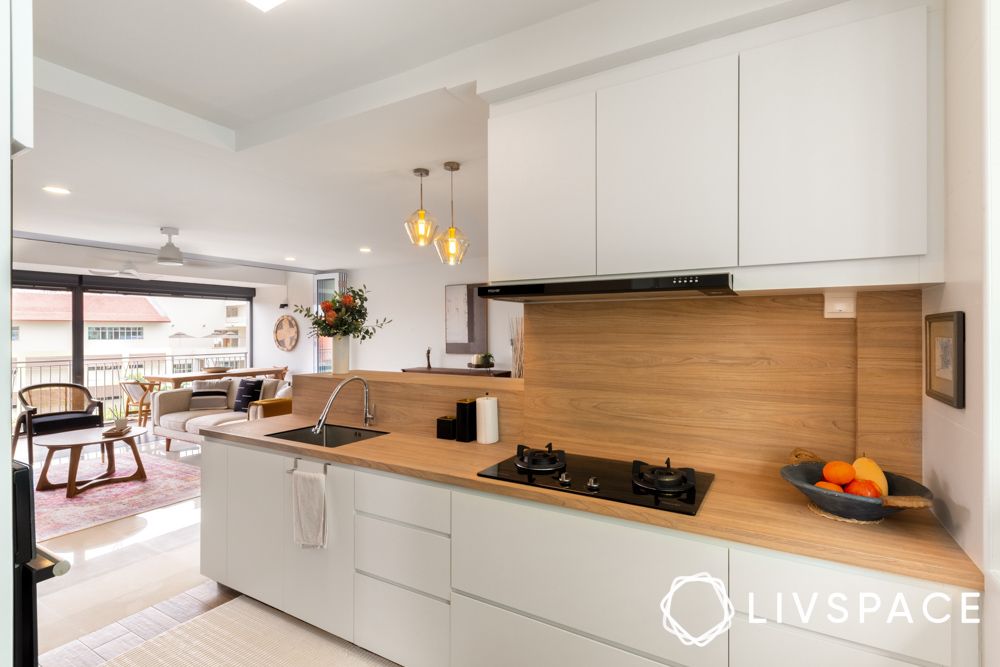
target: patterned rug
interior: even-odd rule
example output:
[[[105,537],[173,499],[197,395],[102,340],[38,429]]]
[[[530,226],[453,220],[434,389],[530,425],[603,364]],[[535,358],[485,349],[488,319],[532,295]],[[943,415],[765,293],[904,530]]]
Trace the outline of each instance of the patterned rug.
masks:
[[[147,453],[141,456],[148,480],[107,485],[88,490],[71,499],[66,497],[65,489],[35,492],[36,538],[38,542],[200,496],[200,467]],[[126,476],[135,470],[135,461],[130,451],[118,448],[116,452],[116,475]],[[78,479],[88,479],[103,472],[107,467],[98,458],[81,461]],[[69,463],[64,459],[61,463],[54,462],[49,472],[49,480],[54,483],[65,482]],[[41,462],[36,461],[35,477],[36,483],[41,469]]]
[[[393,663],[249,598],[240,597],[139,645],[107,663],[107,667],[158,667],[180,665],[193,667],[393,667]]]

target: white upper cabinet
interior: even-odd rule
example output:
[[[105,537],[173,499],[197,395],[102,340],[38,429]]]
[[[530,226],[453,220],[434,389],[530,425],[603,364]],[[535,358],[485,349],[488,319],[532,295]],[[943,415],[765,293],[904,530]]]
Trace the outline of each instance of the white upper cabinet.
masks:
[[[740,58],[740,266],[914,255],[927,253],[928,146],[927,98],[927,8],[919,7],[856,22],[742,52]]]
[[[735,266],[738,262],[738,188],[739,70],[738,58],[735,54],[597,91],[597,273],[602,274],[639,273]]]
[[[493,117],[489,120],[489,277],[491,281],[523,280],[594,275],[596,271],[595,244],[595,94],[590,92]]]

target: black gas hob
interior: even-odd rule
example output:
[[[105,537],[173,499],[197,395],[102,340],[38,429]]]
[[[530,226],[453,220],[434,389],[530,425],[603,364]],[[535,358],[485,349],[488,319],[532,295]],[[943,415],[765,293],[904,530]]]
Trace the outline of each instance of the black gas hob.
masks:
[[[715,475],[690,468],[677,468],[672,466],[669,459],[662,465],[651,465],[639,460],[630,462],[567,453],[562,450],[553,449],[551,443],[544,448],[535,449],[520,444],[516,455],[478,473],[482,477],[546,488],[630,504],[686,514],[695,516]]]

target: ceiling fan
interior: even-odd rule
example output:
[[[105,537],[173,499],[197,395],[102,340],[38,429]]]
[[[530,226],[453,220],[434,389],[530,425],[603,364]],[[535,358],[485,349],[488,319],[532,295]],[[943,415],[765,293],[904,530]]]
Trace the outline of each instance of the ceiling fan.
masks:
[[[160,228],[160,232],[167,237],[167,241],[159,250],[157,256],[157,264],[169,266],[184,266],[184,257],[182,252],[173,242],[173,236],[179,235],[179,229],[175,227],[169,227],[165,226]]]
[[[90,273],[97,276],[110,277],[115,277],[128,278],[142,280],[150,280],[152,276],[140,273],[132,262],[127,262],[122,265],[120,269],[89,269]]]

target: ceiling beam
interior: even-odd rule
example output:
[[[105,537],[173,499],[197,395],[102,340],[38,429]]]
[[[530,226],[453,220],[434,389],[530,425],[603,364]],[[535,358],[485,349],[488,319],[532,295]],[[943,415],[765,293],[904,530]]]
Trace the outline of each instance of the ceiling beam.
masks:
[[[40,89],[116,114],[220,148],[236,150],[236,131],[167,105],[36,57],[35,62],[35,86]]]

